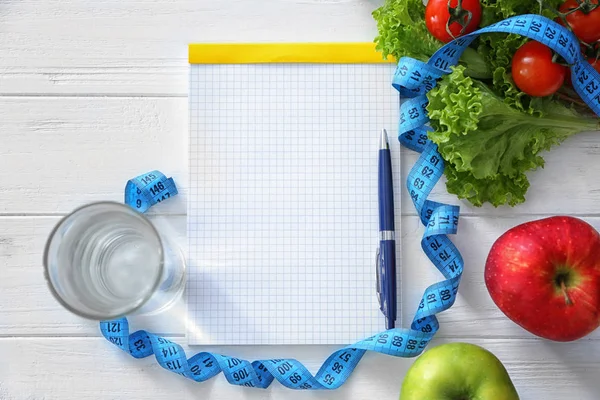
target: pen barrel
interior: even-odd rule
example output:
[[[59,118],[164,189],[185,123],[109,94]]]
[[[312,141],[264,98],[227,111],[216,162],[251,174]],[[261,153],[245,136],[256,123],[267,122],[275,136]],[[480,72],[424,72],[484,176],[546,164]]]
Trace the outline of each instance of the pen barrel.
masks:
[[[386,301],[387,312],[385,314],[389,320],[394,321],[397,319],[397,297],[396,252],[395,240],[385,240],[380,242],[380,249],[382,256],[383,271],[381,286],[382,284],[383,293],[382,300]]]
[[[383,149],[379,151],[378,187],[379,203],[379,231],[394,231],[394,209],[393,184],[391,162],[391,155],[389,149]]]

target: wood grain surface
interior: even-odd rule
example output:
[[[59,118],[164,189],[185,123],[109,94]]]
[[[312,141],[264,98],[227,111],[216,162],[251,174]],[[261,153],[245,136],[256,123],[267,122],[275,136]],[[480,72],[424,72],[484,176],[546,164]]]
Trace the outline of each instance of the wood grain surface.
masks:
[[[222,376],[199,385],[161,369],[152,357],[141,360],[132,359],[100,337],[97,324],[69,314],[60,307],[47,290],[42,271],[42,250],[48,233],[59,218],[77,206],[94,200],[121,200],[126,179],[156,167],[176,179],[182,195],[151,210],[152,219],[185,246],[187,188],[187,44],[191,42],[282,41],[371,41],[377,33],[370,12],[382,3],[378,0],[73,0],[0,0],[0,356],[0,400],[33,399],[269,399],[397,399],[403,375],[413,361],[368,354],[345,386],[335,392],[295,393],[275,384],[265,391],[231,387]],[[435,189],[433,199],[461,204],[463,217],[455,240],[467,263],[456,306],[440,316],[441,330],[435,343],[463,341],[479,344],[494,352],[505,364],[523,399],[565,399],[592,400],[600,398],[600,330],[575,343],[560,344],[537,339],[505,318],[492,302],[483,284],[483,266],[491,244],[502,232],[521,222],[557,214],[578,215],[600,229],[599,132],[580,134],[545,156],[547,167],[529,174],[532,184],[527,203],[515,208],[471,207],[446,194],[442,181]],[[404,196],[402,221],[403,317],[407,326],[424,287],[440,278],[418,246],[422,231],[409,199]],[[250,359],[273,357],[294,357],[304,362],[314,373],[335,347],[331,346],[230,346],[209,349]],[[154,330],[184,344],[185,306],[183,302],[162,318],[132,318],[133,328]],[[404,175],[416,159],[416,154],[402,151]],[[205,349],[185,347],[189,355]]]

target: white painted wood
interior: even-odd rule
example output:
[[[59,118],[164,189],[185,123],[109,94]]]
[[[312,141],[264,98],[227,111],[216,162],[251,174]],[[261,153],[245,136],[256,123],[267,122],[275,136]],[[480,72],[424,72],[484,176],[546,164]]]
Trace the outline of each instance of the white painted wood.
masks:
[[[4,183],[0,213],[59,213],[64,214],[81,204],[96,200],[111,200],[122,201],[123,188],[127,179],[151,169],[157,168],[174,177],[183,194],[170,202],[152,209],[152,213],[182,214],[186,213],[187,157],[187,98],[56,97],[0,97],[0,129],[3,144],[0,148],[0,181]],[[575,136],[545,155],[546,167],[530,173],[532,185],[526,203],[514,208],[473,207],[446,193],[444,183],[440,182],[431,196],[436,200],[463,205],[462,214],[488,215],[537,214],[565,213],[583,215],[596,214],[600,211],[597,206],[600,184],[594,166],[600,153],[600,136],[596,131]],[[406,175],[418,157],[417,153],[403,150],[402,173]],[[403,195],[403,213],[409,215],[416,214],[405,189]]]
[[[182,192],[180,196],[151,209],[153,213],[186,213],[187,159],[187,99],[147,98],[95,98],[0,97],[0,131],[3,139],[0,148],[0,180],[5,188],[0,205],[0,212],[11,214],[31,213],[64,214],[85,203],[103,200],[123,201],[123,190],[128,179],[153,169],[159,169],[175,179]]]
[[[0,96],[33,96],[37,95],[50,96],[102,96],[107,95],[114,96],[171,97],[187,97],[188,65],[185,59],[172,59],[158,60],[151,62],[142,59],[130,60],[109,61],[97,60],[100,65],[88,66],[32,66],[28,65],[13,67],[4,67],[4,73],[0,74]]]
[[[141,360],[133,359],[101,338],[6,338],[0,340],[0,354],[13,362],[0,362],[0,398],[7,400],[42,398],[49,400],[146,399],[199,399],[226,400],[237,398],[257,400],[276,399],[314,399],[397,400],[404,374],[413,361],[374,354],[367,354],[346,384],[334,392],[295,392],[284,388],[276,382],[267,390],[241,388],[229,385],[222,375],[200,385],[162,369],[151,356]],[[532,340],[476,339],[468,341],[491,350],[504,364],[522,399],[562,399],[597,400],[600,382],[597,378],[598,354],[600,342],[583,341],[561,345]],[[314,373],[325,359],[336,348],[329,346],[271,346],[231,347],[211,347],[210,350],[252,360],[268,357],[289,357],[299,359]],[[185,346],[188,356],[206,349],[197,347],[190,348]],[[431,346],[449,341],[437,339]]]
[[[171,94],[187,95],[187,78],[185,74],[187,55],[187,44],[191,42],[289,41],[372,41],[376,34],[375,24],[370,15],[381,0],[273,0],[263,3],[252,0],[184,0],[170,1],[140,0],[132,4],[118,0],[106,0],[98,2],[76,0],[48,1],[25,0],[19,1],[8,0],[0,2],[0,72],[0,94]]]
[[[283,41],[371,41],[377,32],[370,14],[383,0],[273,0],[267,3],[256,0],[54,0],[0,0],[0,231],[0,386],[0,399],[162,399],[166,398],[329,399],[397,399],[402,378],[411,361],[368,354],[348,383],[336,392],[294,393],[276,384],[268,391],[242,389],[228,385],[222,376],[200,386],[162,370],[152,358],[133,360],[98,336],[97,323],[78,319],[60,308],[47,290],[42,273],[42,248],[48,233],[59,217],[79,205],[96,200],[121,200],[125,180],[155,167],[174,177],[183,194],[151,211],[162,229],[171,229],[178,242],[184,245],[187,172],[187,46],[188,42]],[[482,277],[484,258],[496,237],[510,227],[539,216],[560,213],[580,215],[600,230],[600,189],[596,173],[600,143],[598,132],[576,136],[546,156],[547,168],[530,174],[532,185],[527,203],[514,209],[472,208],[448,195],[440,182],[432,198],[464,206],[459,234],[454,238],[467,262],[457,304],[439,317],[442,327],[437,342],[466,341],[487,346],[505,363],[523,399],[598,399],[600,332],[576,343],[558,344],[536,339],[504,317],[487,296]],[[403,312],[408,322],[424,287],[440,278],[418,246],[422,231],[409,199],[404,196],[402,225],[403,255]],[[327,346],[240,346],[210,349],[249,358],[296,357],[314,371],[335,347]],[[177,342],[184,343],[185,306],[182,301],[174,311],[159,318],[132,318],[133,328],[144,328],[176,337]],[[403,158],[404,176],[416,159],[416,154],[406,151]]]
[[[98,325],[65,312],[48,291],[42,272],[42,259],[41,254],[47,235],[59,217],[1,217],[0,222],[0,260],[3,272],[0,284],[0,322],[0,336],[58,336],[62,335],[99,336]],[[522,216],[495,218],[476,216],[464,216],[460,221],[459,234],[452,237],[466,261],[464,276],[456,304],[448,311],[439,315],[441,326],[439,337],[458,338],[518,338],[531,339],[535,337],[506,318],[489,297],[483,278],[485,260],[493,242],[505,231],[523,222],[542,217]],[[416,216],[404,216],[402,220],[402,302],[401,306],[405,327],[409,326],[424,289],[429,285],[443,279],[419,248],[423,228]],[[176,309],[159,317],[135,318],[131,321],[141,328],[172,335],[185,336],[185,307],[182,301]],[[186,216],[156,216],[151,218],[163,232],[168,232],[184,249],[186,245]],[[587,221],[600,230],[600,217],[584,217]],[[600,340],[600,329],[588,337]],[[28,288],[25,296],[23,287]],[[370,264],[364,268],[373,268]]]

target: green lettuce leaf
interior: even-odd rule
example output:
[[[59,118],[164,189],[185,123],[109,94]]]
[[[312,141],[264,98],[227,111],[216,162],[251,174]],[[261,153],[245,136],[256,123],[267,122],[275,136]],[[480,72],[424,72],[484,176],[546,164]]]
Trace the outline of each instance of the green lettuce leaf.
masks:
[[[583,117],[572,109],[547,98],[536,98],[531,105],[535,112],[526,112],[513,108],[483,83],[465,76],[463,66],[454,67],[452,74],[445,76],[427,96],[429,100],[428,111],[434,131],[429,133],[429,138],[438,145],[440,153],[446,161],[447,190],[479,207],[487,202],[497,206],[508,204],[512,206],[524,202],[529,183],[526,172],[545,165],[540,153],[560,143],[570,136],[583,131],[599,129],[599,119]]]
[[[405,56],[414,58],[426,62],[443,44],[432,36],[427,29],[424,18],[425,8],[421,0],[386,0],[383,6],[373,11],[373,17],[377,21],[378,35],[375,39],[377,50],[381,51],[384,57],[391,55],[397,59]]]
[[[504,19],[517,15],[530,14],[540,14],[553,19],[556,15],[552,10],[556,10],[564,0],[544,0],[543,4],[547,7],[541,8],[539,0],[481,0],[482,10],[482,19],[481,26],[483,27]]]
[[[378,35],[375,39],[376,49],[382,52],[384,59],[390,55],[398,59],[405,56],[417,59],[426,62],[443,44],[430,34],[426,26],[424,17],[425,7],[421,0],[385,0],[384,5],[373,12],[373,16],[377,23]],[[466,66],[467,75],[483,79],[491,78],[491,73],[487,60],[478,54],[476,49],[469,47],[462,55],[461,64]]]
[[[525,174],[520,174],[511,179],[507,179],[501,176],[495,178],[481,179],[477,179],[471,174],[467,172],[459,172],[451,165],[447,165],[445,169],[445,173],[447,180],[446,186],[449,193],[455,194],[459,198],[468,200],[472,204],[479,207],[488,202],[497,207],[501,205],[506,205],[515,206],[525,201],[525,195],[530,185],[528,180]]]

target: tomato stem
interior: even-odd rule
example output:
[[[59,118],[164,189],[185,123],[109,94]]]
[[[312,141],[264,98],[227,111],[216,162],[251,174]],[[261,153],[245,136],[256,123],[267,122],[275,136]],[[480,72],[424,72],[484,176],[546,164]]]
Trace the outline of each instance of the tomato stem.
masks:
[[[462,0],[458,0],[457,6],[452,8],[451,4],[452,0],[448,0],[447,6],[450,17],[446,25],[446,31],[453,39],[457,39],[456,38],[451,31],[450,27],[453,23],[457,23],[461,26],[461,30],[458,36],[460,36],[464,34],[467,27],[472,20],[473,16],[472,12],[462,7]]]
[[[570,65],[557,53],[553,51],[552,62],[566,67],[570,67],[572,65]]]
[[[555,14],[561,17],[565,17],[580,10],[583,14],[588,14],[593,11],[600,6],[600,2],[592,2],[595,0],[576,0],[578,5],[577,7],[570,8],[567,12],[563,13],[549,6],[542,0],[537,0],[540,5],[540,13],[544,8],[550,10]]]
[[[582,13],[587,14],[588,14],[597,8],[600,5],[597,3],[592,3],[592,0],[578,0],[579,7],[578,8]]]

